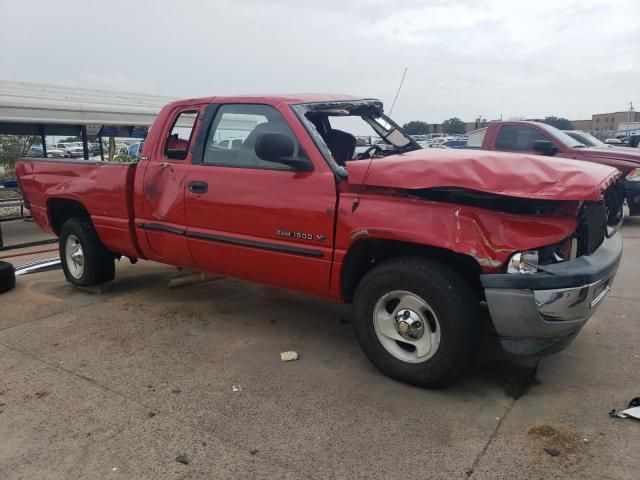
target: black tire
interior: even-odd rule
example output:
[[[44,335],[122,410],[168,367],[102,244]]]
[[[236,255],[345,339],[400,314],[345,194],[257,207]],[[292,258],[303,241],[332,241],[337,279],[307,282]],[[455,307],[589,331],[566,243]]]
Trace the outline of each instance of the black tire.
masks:
[[[455,272],[437,261],[418,257],[401,257],[384,261],[366,274],[357,286],[353,303],[354,328],[359,342],[366,355],[381,372],[397,380],[423,387],[439,387],[451,382],[466,368],[476,355],[480,342],[480,324],[478,310],[478,302],[468,284]],[[385,295],[393,291],[406,291],[426,302],[437,318],[440,342],[432,356],[419,363],[411,363],[400,359],[388,351],[379,339],[374,326],[374,310]],[[427,319],[428,325],[433,325],[433,318]],[[430,331],[436,332],[436,327],[430,327]],[[403,344],[390,340],[399,346]],[[412,348],[409,343],[403,347]]]
[[[15,287],[15,273],[14,268],[12,264],[6,262],[0,261],[0,293],[3,293],[12,289]]]
[[[61,230],[59,240],[60,257],[66,280],[76,285],[83,286],[97,285],[113,280],[115,273],[114,255],[106,249],[100,240],[90,220],[82,217],[75,217],[67,220]],[[78,240],[83,255],[83,266],[81,274],[75,275],[71,272],[72,267],[68,259],[66,250],[67,240],[71,236]]]

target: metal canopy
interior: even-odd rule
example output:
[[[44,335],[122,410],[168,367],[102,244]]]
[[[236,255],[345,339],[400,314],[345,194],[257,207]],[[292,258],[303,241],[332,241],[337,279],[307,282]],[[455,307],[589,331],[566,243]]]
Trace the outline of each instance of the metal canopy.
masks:
[[[148,127],[152,124],[161,108],[174,98],[137,93],[128,93],[100,90],[74,88],[0,80],[0,134],[25,135],[41,135],[43,147],[43,155],[46,156],[46,135],[75,136],[82,137],[85,160],[89,158],[87,137],[116,136],[133,136],[138,129]]]
[[[137,93],[128,93],[99,90],[74,88],[0,80],[0,124],[26,123],[31,124],[103,125],[107,124],[122,125],[151,125],[162,106],[176,99],[169,97]]]

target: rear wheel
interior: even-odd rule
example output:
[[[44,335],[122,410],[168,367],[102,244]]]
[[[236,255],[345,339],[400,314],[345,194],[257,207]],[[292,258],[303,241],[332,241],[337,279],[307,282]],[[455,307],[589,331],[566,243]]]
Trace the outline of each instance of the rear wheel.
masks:
[[[358,285],[354,298],[354,325],[358,339],[365,353],[379,370],[391,377],[409,383],[425,387],[437,387],[450,382],[463,371],[473,358],[479,345],[478,303],[468,285],[456,272],[433,260],[416,257],[404,257],[385,261],[367,273]]]
[[[113,280],[115,273],[114,256],[104,246],[98,237],[89,219],[80,217],[75,217],[66,221],[61,229],[59,243],[61,260],[66,279],[70,282],[82,286],[95,285]]]

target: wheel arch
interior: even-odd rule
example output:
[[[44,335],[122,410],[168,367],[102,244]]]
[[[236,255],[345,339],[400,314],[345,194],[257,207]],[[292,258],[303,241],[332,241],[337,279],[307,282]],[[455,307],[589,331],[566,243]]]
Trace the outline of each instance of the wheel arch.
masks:
[[[481,267],[473,257],[443,248],[403,241],[379,238],[365,238],[356,242],[350,247],[345,256],[340,273],[340,293],[343,300],[348,303],[352,301],[357,285],[366,273],[382,261],[392,258],[406,256],[414,256],[430,258],[439,261],[455,271],[467,282],[479,299],[484,298],[484,292],[480,282]]]
[[[91,219],[89,212],[83,204],[78,200],[63,198],[50,198],[47,202],[47,210],[49,217],[50,224],[55,234],[59,236],[63,225],[69,219],[75,217],[81,217]]]

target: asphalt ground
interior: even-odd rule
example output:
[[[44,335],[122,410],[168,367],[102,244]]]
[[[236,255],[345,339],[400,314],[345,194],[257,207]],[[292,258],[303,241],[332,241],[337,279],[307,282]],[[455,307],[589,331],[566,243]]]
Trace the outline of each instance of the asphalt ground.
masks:
[[[640,395],[640,297],[640,218],[631,218],[623,228],[625,254],[611,293],[574,342],[565,351],[542,359],[511,357],[501,352],[493,338],[486,337],[479,358],[458,382],[443,390],[427,390],[405,385],[381,375],[361,353],[349,324],[349,309],[325,301],[224,278],[170,290],[167,283],[179,273],[173,268],[148,262],[119,262],[116,280],[106,289],[80,290],[66,283],[60,270],[18,277],[17,288],[0,296],[0,479],[33,479],[366,478],[537,478],[638,479],[640,421],[610,418],[608,411],[625,407],[631,398]],[[52,256],[56,252],[9,257],[15,264]],[[280,351],[298,351],[298,361],[281,362]]]

